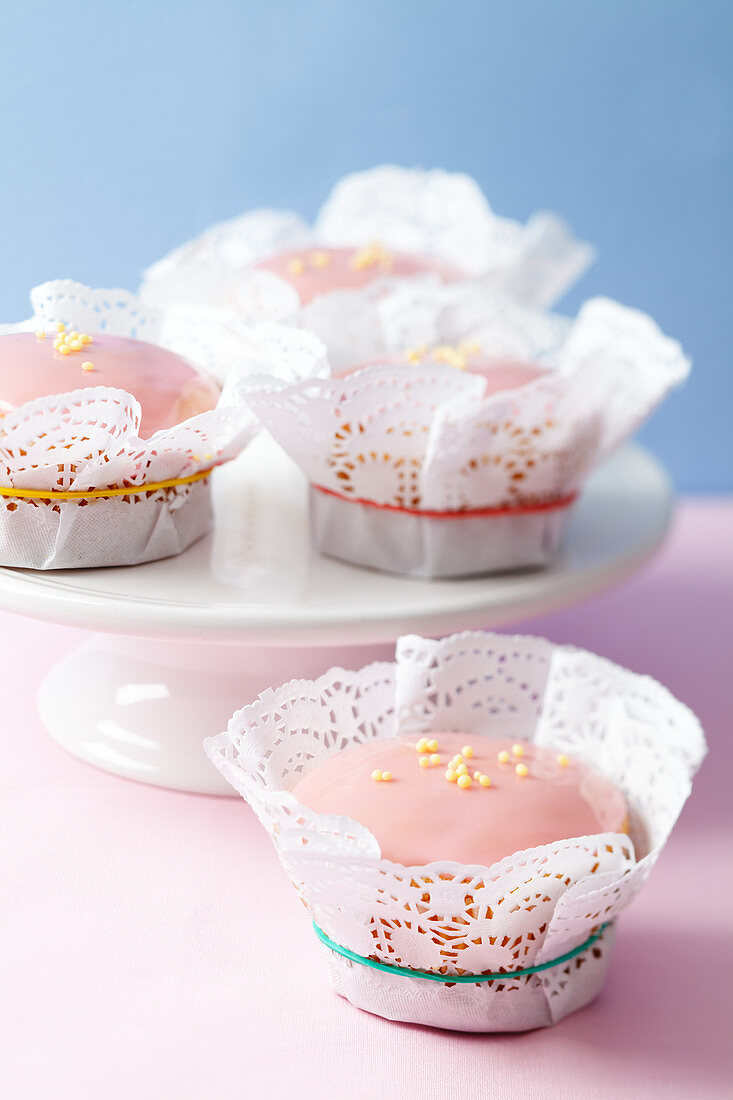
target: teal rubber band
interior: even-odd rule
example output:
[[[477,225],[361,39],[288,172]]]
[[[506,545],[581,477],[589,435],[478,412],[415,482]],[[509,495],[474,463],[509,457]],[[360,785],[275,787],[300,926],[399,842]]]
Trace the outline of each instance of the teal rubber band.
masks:
[[[387,973],[439,982],[445,984],[473,984],[501,979],[510,979],[535,974],[562,964],[571,960],[586,950],[600,938],[611,922],[603,923],[598,931],[577,947],[554,959],[535,966],[520,969],[482,974],[445,975],[432,972],[417,970],[381,962],[359,955],[347,948],[332,941],[317,924],[313,922],[314,931],[322,943],[335,952],[350,960]]]

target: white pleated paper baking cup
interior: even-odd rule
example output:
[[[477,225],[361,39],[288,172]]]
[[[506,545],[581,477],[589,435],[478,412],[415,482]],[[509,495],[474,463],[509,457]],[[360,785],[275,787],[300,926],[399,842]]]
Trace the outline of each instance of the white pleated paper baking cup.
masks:
[[[182,552],[208,532],[212,521],[210,478],[185,485],[147,493],[132,488],[128,497],[90,497],[83,502],[66,500],[56,503],[48,499],[33,500],[10,497],[0,498],[0,565],[42,570],[102,567],[137,564],[173,556]]]
[[[469,512],[438,514],[390,508],[345,498],[312,485],[310,492],[311,525],[316,546],[322,554],[357,565],[393,573],[425,578],[446,578],[516,571],[548,566],[558,554],[575,498],[568,498],[553,507],[523,510],[483,510],[473,514]]]
[[[497,979],[469,984],[451,984],[407,976],[401,972],[391,974],[351,960],[325,946],[327,975],[331,989],[359,1009],[392,1021],[410,1023],[450,1030],[487,1033],[522,1031],[551,1026],[566,1016],[590,1004],[602,990],[616,933],[616,925],[610,922],[585,950],[541,972],[518,976],[508,973]]]

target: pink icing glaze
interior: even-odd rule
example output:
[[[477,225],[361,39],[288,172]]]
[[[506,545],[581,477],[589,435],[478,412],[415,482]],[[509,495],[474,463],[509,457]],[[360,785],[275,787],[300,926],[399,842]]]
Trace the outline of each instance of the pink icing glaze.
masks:
[[[258,262],[255,267],[274,272],[295,288],[304,306],[320,294],[339,289],[355,289],[363,287],[381,277],[406,277],[429,273],[438,274],[446,283],[461,277],[461,273],[449,265],[427,257],[389,251],[390,265],[377,262],[361,267],[353,266],[353,260],[360,250],[355,248],[321,248],[315,247],[281,253]],[[328,257],[328,263],[317,267],[312,258],[320,253]],[[290,266],[293,262],[303,264],[302,272],[294,272]]]
[[[548,370],[537,365],[509,359],[494,358],[480,354],[467,356],[466,372],[479,375],[486,379],[485,397],[499,392],[517,389],[548,374]],[[430,363],[435,362],[427,353],[416,365],[403,356],[391,356],[350,367],[334,373],[334,377],[346,377],[367,366],[394,365],[403,370],[408,370],[421,363]]]
[[[0,336],[0,416],[26,402],[44,396],[64,393],[89,386],[100,385],[120,388],[132,394],[141,403],[142,413],[140,436],[146,439],[160,429],[171,427],[196,414],[214,408],[219,397],[219,387],[213,379],[198,371],[178,355],[163,348],[134,339],[106,334],[92,335],[92,342],[81,350],[65,356],[53,349],[54,333],[39,340],[34,333],[24,332]],[[85,361],[93,362],[94,371],[84,371],[81,365]]]
[[[486,380],[485,397],[499,392],[517,389],[544,376],[549,372],[545,369],[533,364],[528,364],[511,360],[483,358],[476,357],[474,361],[469,360],[467,370],[471,373],[483,376]]]
[[[626,832],[627,808],[623,797],[610,782],[579,762],[559,765],[556,751],[523,742],[525,754],[505,765],[497,761],[498,752],[512,749],[513,740],[452,733],[435,733],[442,762],[439,766],[421,767],[414,740],[386,739],[353,746],[320,762],[296,784],[292,792],[303,805],[324,814],[345,814],[368,828],[378,840],[383,857],[409,866],[445,860],[488,866],[518,851],[555,841],[606,832]],[[474,755],[465,761],[471,776],[477,770],[490,776],[491,786],[484,789],[475,779],[465,791],[445,778],[447,763],[469,743]],[[375,782],[370,776],[375,769],[393,772],[391,782]],[[530,773],[522,779],[514,770],[517,762],[526,764]]]

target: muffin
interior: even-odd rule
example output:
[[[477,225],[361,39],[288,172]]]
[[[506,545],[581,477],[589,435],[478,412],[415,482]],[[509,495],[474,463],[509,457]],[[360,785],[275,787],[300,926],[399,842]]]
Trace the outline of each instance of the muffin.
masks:
[[[511,1031],[550,1025],[594,999],[603,983],[618,915],[640,890],[689,794],[691,779],[705,753],[704,738],[694,715],[659,685],[588,653],[536,639],[469,631],[437,642],[410,636],[398,641],[396,663],[373,664],[354,673],[334,668],[315,682],[297,681],[266,693],[234,715],[226,732],[205,742],[212,761],[251,805],[270,834],[285,869],[308,910],[323,945],[331,987],[358,1007],[390,1019],[460,1030]]]
[[[231,386],[224,392],[210,372],[214,366],[222,377],[253,354],[248,334],[207,312],[151,311],[124,291],[94,290],[66,280],[43,284],[31,293],[35,316],[21,325],[5,326],[0,339],[0,565],[44,569],[134,564],[179,553],[209,530],[211,522],[210,475],[216,466],[236,456],[257,432],[256,423]]]
[[[383,166],[340,179],[322,207],[312,227],[290,211],[254,210],[215,226],[158,261],[145,272],[140,294],[148,303],[158,306],[181,302],[227,308],[249,323],[272,321],[301,322],[312,306],[324,298],[339,304],[341,295],[368,285],[377,297],[392,284],[430,278],[443,282],[477,280],[486,288],[500,289],[517,300],[544,307],[553,303],[578,279],[594,258],[591,247],[574,239],[562,222],[551,214],[536,214],[524,225],[493,213],[476,182],[464,174]]]
[[[359,300],[376,324],[329,330],[326,353],[341,348],[330,378],[290,385],[260,377],[246,385],[247,399],[255,415],[305,472],[310,483],[311,517],[315,543],[322,553],[358,565],[420,577],[462,576],[547,566],[556,558],[573,506],[589,473],[633,432],[672,388],[684,381],[690,365],[678,343],[665,337],[649,317],[602,298],[584,304],[575,322],[515,305],[505,298],[447,286],[439,293],[394,292],[371,314],[372,303]],[[406,342],[422,335],[427,338],[416,345]]]

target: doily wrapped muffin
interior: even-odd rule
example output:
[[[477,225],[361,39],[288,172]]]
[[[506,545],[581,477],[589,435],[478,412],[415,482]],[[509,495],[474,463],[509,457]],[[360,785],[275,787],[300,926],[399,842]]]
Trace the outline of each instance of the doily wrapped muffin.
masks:
[[[311,517],[316,544],[323,553],[350,562],[392,572],[427,577],[471,575],[547,565],[556,555],[574,503],[589,472],[638,427],[670,390],[685,379],[690,365],[678,343],[664,336],[649,317],[605,299],[589,300],[572,322],[467,287],[441,289],[424,283],[392,291],[379,306],[380,324],[369,308],[346,336],[331,316],[329,347],[340,347],[340,376],[292,384],[261,378],[250,379],[247,401],[267,429],[305,472],[311,485]],[[409,347],[422,334],[423,343]]]
[[[322,299],[367,286],[376,297],[396,282],[430,274],[442,282],[477,280],[485,288],[497,288],[521,301],[540,306],[550,306],[580,277],[594,257],[590,246],[575,239],[557,216],[538,212],[524,225],[494,214],[477,184],[465,174],[384,166],[346,176],[336,184],[312,227],[291,211],[255,210],[211,228],[154,264],[145,274],[140,295],[154,305],[186,302],[226,307],[250,323],[267,320],[308,322],[309,311]]]
[[[640,891],[680,812],[705,751],[703,733],[694,715],[651,678],[635,675],[589,653],[537,639],[470,632],[436,642],[411,636],[398,640],[396,663],[379,663],[355,672],[335,668],[314,682],[297,681],[267,692],[233,716],[226,732],[206,742],[207,753],[222,773],[252,806],[274,842],[283,866],[308,910],[322,943],[331,987],[358,1007],[389,1019],[467,1031],[516,1031],[551,1025],[591,1001],[603,985],[618,916]],[[510,846],[537,835],[541,842],[519,851]],[[571,835],[588,820],[598,823],[591,834]],[[371,829],[358,815],[371,803]],[[401,862],[393,857],[403,852],[420,862]],[[325,813],[311,807],[320,797]]]
[[[237,456],[259,429],[246,405],[237,397],[234,377],[245,360],[261,370],[277,367],[287,373],[293,358],[318,370],[318,342],[303,331],[272,332],[266,325],[254,333],[209,310],[151,310],[122,290],[93,290],[68,280],[46,283],[32,291],[33,318],[0,330],[0,565],[50,569],[133,564],[178,554],[209,530],[211,519],[210,477],[215,467]],[[222,391],[215,377],[232,376]]]

